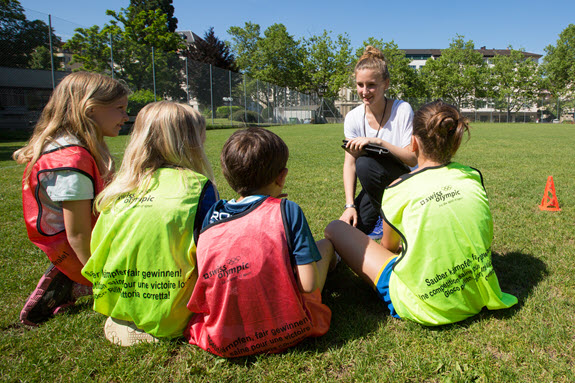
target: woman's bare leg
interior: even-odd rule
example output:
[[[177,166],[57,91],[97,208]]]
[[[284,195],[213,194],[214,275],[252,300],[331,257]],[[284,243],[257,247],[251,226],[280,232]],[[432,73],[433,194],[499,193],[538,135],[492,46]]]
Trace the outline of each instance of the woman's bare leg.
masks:
[[[333,245],[336,251],[351,269],[363,279],[373,285],[376,284],[378,275],[381,269],[387,262],[391,258],[395,257],[396,255],[376,242],[372,240],[365,234],[345,222],[336,220],[331,222],[326,228],[324,232],[325,236]]]

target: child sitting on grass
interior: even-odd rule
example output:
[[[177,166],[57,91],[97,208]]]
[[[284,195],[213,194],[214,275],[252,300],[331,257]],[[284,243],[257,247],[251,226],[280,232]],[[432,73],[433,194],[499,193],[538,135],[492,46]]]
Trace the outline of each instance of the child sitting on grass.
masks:
[[[111,342],[125,346],[144,341],[153,342],[160,338],[181,337],[191,315],[186,307],[197,277],[195,255],[197,233],[208,210],[217,200],[217,193],[211,181],[213,177],[211,167],[204,152],[205,119],[188,105],[162,101],[146,105],[139,113],[119,171],[113,180],[96,199],[96,207],[101,213],[92,233],[91,250],[92,256],[81,272],[94,284],[94,309],[108,317],[105,327],[105,336]]]
[[[90,236],[96,217],[92,212],[93,200],[109,180],[114,171],[114,163],[104,137],[114,137],[118,135],[122,126],[128,119],[126,112],[129,90],[122,83],[107,76],[86,72],[76,72],[65,77],[54,90],[41,116],[27,145],[14,153],[14,158],[18,163],[27,164],[22,183],[23,212],[29,239],[47,255],[51,263],[25,304],[20,314],[21,323],[36,327],[75,302],[78,297],[92,294],[91,283],[81,275],[81,269],[90,257]]]
[[[343,221],[332,221],[325,230],[326,238],[330,240],[341,257],[357,274],[373,286],[394,317],[407,319],[426,325],[439,325],[457,322],[475,315],[485,307],[491,310],[508,308],[518,302],[514,296],[502,292],[491,262],[491,248],[493,237],[493,222],[481,173],[475,169],[451,161],[468,129],[467,121],[455,108],[440,101],[421,106],[415,114],[411,147],[417,157],[418,169],[402,176],[385,189],[381,206],[384,223],[384,234],[380,245],[361,232]]]
[[[198,279],[188,307],[194,313],[185,334],[190,343],[214,354],[226,357],[235,357],[268,352],[280,352],[308,337],[323,335],[328,331],[332,313],[321,301],[321,292],[329,269],[336,264],[332,244],[325,240],[315,243],[303,212],[296,203],[281,198],[288,171],[286,166],[289,155],[287,145],[275,134],[260,127],[237,131],[226,141],[221,154],[221,163],[224,175],[229,184],[241,196],[236,200],[220,200],[211,208],[204,221],[197,248]]]

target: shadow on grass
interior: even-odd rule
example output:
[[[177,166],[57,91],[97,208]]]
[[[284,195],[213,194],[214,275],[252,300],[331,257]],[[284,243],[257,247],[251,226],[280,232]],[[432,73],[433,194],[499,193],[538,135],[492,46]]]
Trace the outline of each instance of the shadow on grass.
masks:
[[[326,335],[318,338],[309,338],[286,351],[299,353],[307,351],[324,352],[334,348],[338,348],[353,340],[365,337],[387,323],[391,318],[387,309],[367,283],[363,281],[344,265],[339,265],[335,271],[329,275],[322,295],[323,301],[332,311],[332,318],[330,330]],[[531,255],[518,252],[511,252],[503,255],[493,252],[492,260],[502,291],[515,295],[518,299],[518,304],[508,309],[500,310],[483,310],[478,314],[464,321],[448,325],[433,327],[424,327],[432,331],[446,331],[459,327],[467,327],[476,322],[492,318],[504,319],[513,317],[523,306],[533,290],[548,274],[547,267],[544,262]],[[258,360],[257,356],[227,359],[229,363],[249,367]]]
[[[329,274],[322,294],[323,301],[332,311],[331,327],[326,335],[316,338],[308,338],[285,351],[299,354],[309,351],[322,353],[335,348],[339,348],[351,341],[363,338],[376,331],[389,320],[396,320],[390,317],[388,309],[377,296],[373,289],[356,275],[342,262],[334,271]],[[228,363],[248,367],[255,363],[258,359],[258,355],[243,357],[227,359]]]
[[[517,314],[522,308],[536,286],[547,277],[548,273],[547,265],[541,260],[532,255],[519,252],[511,252],[503,254],[492,252],[492,263],[502,291],[514,295],[518,300],[517,304],[508,309],[496,310],[489,310],[485,308],[478,314],[466,320],[452,324],[436,327],[431,327],[428,329],[440,331],[447,330],[453,327],[467,327],[476,322],[490,318],[505,319],[510,318]]]

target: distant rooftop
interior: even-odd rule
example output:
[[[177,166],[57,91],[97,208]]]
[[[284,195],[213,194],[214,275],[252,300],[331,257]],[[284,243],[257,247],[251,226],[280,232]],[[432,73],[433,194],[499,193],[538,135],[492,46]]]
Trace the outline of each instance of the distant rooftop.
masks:
[[[187,44],[193,44],[198,41],[203,41],[203,39],[193,32],[191,31],[176,31],[176,33],[183,37],[186,41]]]
[[[429,56],[437,58],[437,57],[441,56],[442,49],[404,49],[406,56]],[[485,57],[493,57],[496,55],[509,55],[512,50],[506,49],[488,49],[484,46],[480,48],[475,50],[481,53]],[[523,52],[524,56],[527,57],[533,58],[537,60],[543,56],[535,53]]]

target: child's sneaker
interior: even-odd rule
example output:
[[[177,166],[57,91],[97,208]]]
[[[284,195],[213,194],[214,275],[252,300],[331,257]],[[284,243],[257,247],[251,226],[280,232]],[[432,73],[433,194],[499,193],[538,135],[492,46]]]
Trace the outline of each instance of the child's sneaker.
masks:
[[[368,236],[373,240],[377,240],[382,238],[383,234],[383,222],[381,217],[379,217],[373,230]]]
[[[75,301],[72,296],[73,282],[64,274],[57,269],[54,265],[50,266],[37,284],[36,288],[28,298],[20,314],[20,321],[25,324],[31,326],[35,326],[49,319],[64,308],[74,304]]]
[[[131,346],[141,342],[155,343],[159,341],[159,339],[138,328],[135,323],[114,318],[108,317],[104,327],[105,337],[112,343],[122,346]]]

